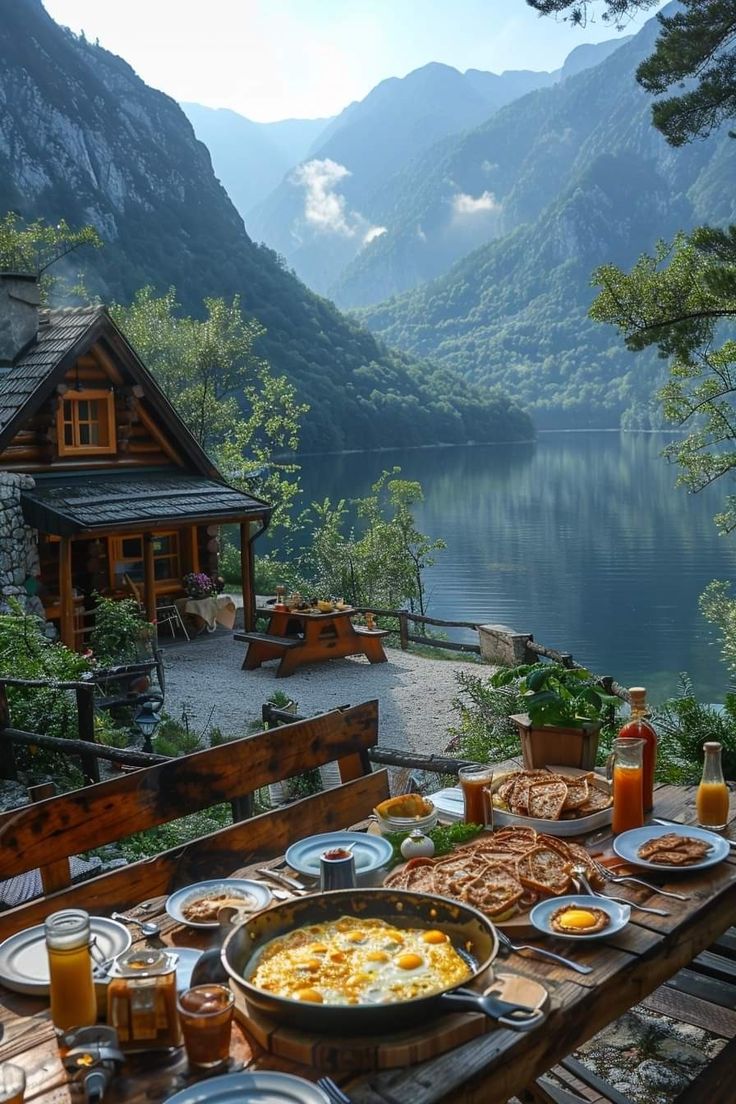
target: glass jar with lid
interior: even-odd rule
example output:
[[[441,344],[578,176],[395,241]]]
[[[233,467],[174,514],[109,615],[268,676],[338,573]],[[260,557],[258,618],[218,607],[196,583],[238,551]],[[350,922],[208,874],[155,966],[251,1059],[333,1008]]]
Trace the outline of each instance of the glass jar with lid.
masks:
[[[121,1049],[129,1052],[177,1047],[183,1044],[176,1005],[176,956],[157,949],[144,948],[127,952],[116,959],[116,972],[108,984],[107,1003],[107,1023],[116,1029]]]

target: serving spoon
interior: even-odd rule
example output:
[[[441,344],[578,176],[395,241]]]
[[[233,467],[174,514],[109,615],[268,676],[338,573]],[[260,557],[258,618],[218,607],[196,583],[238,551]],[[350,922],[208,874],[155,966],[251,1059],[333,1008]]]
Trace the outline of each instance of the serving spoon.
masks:
[[[151,921],[143,921],[131,916],[113,911],[111,918],[135,925],[139,927],[142,935],[146,937],[152,937],[158,935],[161,930],[159,923]]]

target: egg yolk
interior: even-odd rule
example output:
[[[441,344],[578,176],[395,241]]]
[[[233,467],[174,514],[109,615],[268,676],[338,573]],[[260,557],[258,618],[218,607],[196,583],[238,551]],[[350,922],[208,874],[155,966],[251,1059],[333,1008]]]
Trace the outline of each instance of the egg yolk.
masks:
[[[370,951],[365,955],[366,961],[380,962],[384,962],[388,961],[390,956],[384,951]]]
[[[310,949],[312,954],[325,954],[327,950],[326,946],[322,944],[313,944]]]
[[[558,918],[558,923],[564,927],[576,929],[583,929],[595,926],[596,922],[596,918],[591,912],[581,909],[571,909]]]
[[[301,1001],[317,1003],[323,1003],[323,996],[315,989],[306,988],[297,990],[295,994],[296,998]]]
[[[422,938],[425,943],[430,944],[440,944],[448,941],[448,937],[443,932],[436,930],[430,930],[425,932]]]
[[[405,970],[410,970],[418,968],[423,964],[423,960],[419,955],[411,953],[401,954],[395,961],[398,968]]]
[[[353,931],[348,933],[346,937],[348,941],[356,943],[360,943],[365,941],[365,936],[363,932],[359,931]]]

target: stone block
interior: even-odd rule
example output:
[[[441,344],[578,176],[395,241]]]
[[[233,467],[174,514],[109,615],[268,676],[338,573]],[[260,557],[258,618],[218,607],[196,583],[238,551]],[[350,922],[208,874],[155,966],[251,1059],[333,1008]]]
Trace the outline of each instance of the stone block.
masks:
[[[509,666],[535,662],[536,656],[528,650],[527,644],[534,639],[532,634],[515,632],[507,626],[501,625],[481,625],[478,629],[482,661],[491,664]]]

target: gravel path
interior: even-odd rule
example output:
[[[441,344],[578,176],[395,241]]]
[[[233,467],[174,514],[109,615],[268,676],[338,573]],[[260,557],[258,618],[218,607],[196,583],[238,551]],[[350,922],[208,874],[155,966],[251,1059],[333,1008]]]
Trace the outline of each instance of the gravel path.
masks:
[[[166,711],[178,719],[185,708],[192,728],[202,730],[215,710],[211,721],[227,735],[245,734],[250,723],[260,718],[261,707],[274,691],[283,691],[296,700],[300,714],[309,715],[343,705],[354,705],[373,698],[379,699],[380,743],[384,746],[430,754],[443,752],[448,741],[447,729],[456,717],[450,703],[457,693],[456,670],[480,670],[478,664],[460,660],[434,660],[396,649],[387,649],[388,663],[370,665],[364,657],[340,659],[308,666],[286,679],[275,679],[275,661],[253,671],[240,670],[245,646],[234,642],[230,633],[220,632],[195,638],[188,644],[176,644],[164,647],[166,678]]]

